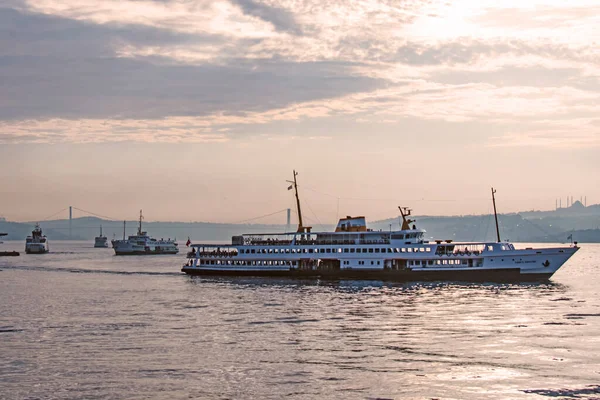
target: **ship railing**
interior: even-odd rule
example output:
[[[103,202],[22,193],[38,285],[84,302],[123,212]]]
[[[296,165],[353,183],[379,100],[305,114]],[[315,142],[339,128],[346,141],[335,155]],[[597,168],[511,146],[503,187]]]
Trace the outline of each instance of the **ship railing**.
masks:
[[[244,245],[267,246],[288,246],[292,244],[292,240],[269,239],[256,239],[246,238],[244,241]]]

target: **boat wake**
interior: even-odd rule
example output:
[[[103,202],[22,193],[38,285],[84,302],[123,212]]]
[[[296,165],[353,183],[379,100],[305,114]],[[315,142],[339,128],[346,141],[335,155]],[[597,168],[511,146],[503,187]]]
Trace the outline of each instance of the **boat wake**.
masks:
[[[166,272],[144,271],[124,271],[108,270],[86,269],[81,268],[51,267],[20,266],[6,266],[4,270],[24,270],[31,271],[54,272],[80,273],[101,274],[126,275],[140,275],[173,276],[184,276],[179,272]]]

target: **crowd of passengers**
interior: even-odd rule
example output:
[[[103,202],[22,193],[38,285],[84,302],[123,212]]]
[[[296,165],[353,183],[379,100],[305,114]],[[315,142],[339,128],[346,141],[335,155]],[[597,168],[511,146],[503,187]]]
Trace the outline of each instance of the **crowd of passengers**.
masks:
[[[357,242],[355,239],[340,239],[328,240],[296,239],[295,242],[296,245],[316,245],[345,244],[350,245],[357,244]],[[278,246],[292,245],[292,240],[268,239],[266,240],[246,240],[244,245],[271,246],[271,245]],[[391,242],[388,240],[359,240],[358,244],[388,244]]]

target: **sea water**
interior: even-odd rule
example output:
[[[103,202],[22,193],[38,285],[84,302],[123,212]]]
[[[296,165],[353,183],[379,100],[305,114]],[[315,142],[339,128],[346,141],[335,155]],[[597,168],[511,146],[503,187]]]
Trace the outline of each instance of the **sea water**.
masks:
[[[600,245],[587,244],[546,284],[473,284],[457,282],[405,283],[236,278],[197,278],[179,272],[185,261],[185,249],[176,256],[114,256],[112,249],[96,249],[91,242],[52,242],[50,254],[0,258],[0,399],[384,399],[489,399],[600,398]],[[5,242],[3,250],[21,250],[21,242]]]

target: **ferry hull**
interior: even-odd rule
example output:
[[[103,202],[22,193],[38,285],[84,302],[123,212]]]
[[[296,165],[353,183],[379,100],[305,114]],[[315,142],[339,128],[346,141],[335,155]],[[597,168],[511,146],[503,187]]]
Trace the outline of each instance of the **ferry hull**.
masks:
[[[554,273],[521,273],[520,269],[511,268],[503,269],[485,269],[475,270],[441,271],[379,270],[339,270],[335,271],[283,270],[219,270],[189,267],[183,267],[181,271],[189,275],[206,276],[246,276],[326,279],[374,280],[407,282],[412,281],[457,281],[480,282],[532,282],[548,280]]]
[[[41,246],[27,246],[25,250],[26,254],[43,254],[49,252],[49,248],[45,247],[47,246],[39,245]]]

